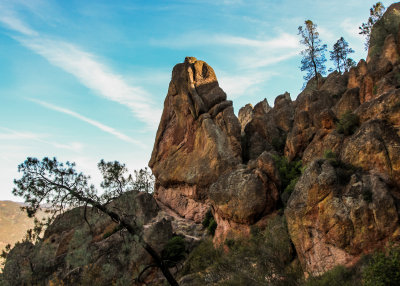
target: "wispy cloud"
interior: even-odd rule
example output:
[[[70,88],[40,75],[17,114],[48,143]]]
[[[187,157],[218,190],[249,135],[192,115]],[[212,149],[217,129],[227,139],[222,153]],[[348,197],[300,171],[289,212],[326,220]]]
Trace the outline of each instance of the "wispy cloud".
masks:
[[[271,76],[276,75],[272,72],[268,72],[256,71],[255,72],[239,75],[222,74],[219,79],[219,83],[221,87],[227,94],[229,99],[235,99],[243,95],[249,94],[257,88],[257,85],[268,80]]]
[[[169,39],[154,39],[150,40],[150,44],[172,48],[184,48],[196,46],[206,46],[210,45],[215,46],[233,46],[260,47],[273,49],[282,48],[299,48],[299,42],[297,37],[293,35],[285,33],[281,33],[276,38],[262,39],[255,39],[224,34],[207,34],[199,32],[195,32],[176,38],[172,41]]]
[[[152,128],[157,127],[161,113],[161,109],[155,108],[156,104],[152,102],[150,94],[140,87],[131,85],[125,80],[123,76],[114,72],[105,64],[94,55],[69,42],[54,39],[39,33],[24,23],[12,13],[5,14],[0,11],[0,22],[12,30],[20,34],[12,36],[23,45],[43,57],[53,65],[58,67],[71,74],[85,86],[99,95],[105,98],[116,102],[128,107],[137,118]]]
[[[124,81],[123,77],[110,71],[109,68],[96,59],[94,55],[83,51],[74,45],[66,42],[53,40],[44,38],[26,38],[16,37],[25,46],[29,48],[45,58],[52,64],[61,68],[67,72],[73,75],[85,86],[106,98],[124,105],[130,108],[135,115],[142,121],[152,127],[156,127],[158,123],[161,111],[155,108],[155,104],[151,102],[151,95],[139,87],[135,87],[131,86]]]
[[[280,33],[276,38],[258,39],[241,37],[225,34],[218,34],[210,35],[197,32],[190,33],[191,34],[176,38],[172,41],[169,39],[154,39],[149,42],[154,45],[166,47],[174,49],[184,49],[194,47],[200,47],[211,46],[215,47],[219,46],[234,49],[234,56],[232,56],[233,60],[236,61],[240,68],[251,69],[264,67],[281,62],[298,55],[300,48],[299,40],[297,36],[286,33]]]
[[[24,131],[22,132],[3,127],[0,127],[0,128],[3,132],[4,133],[0,133],[0,140],[4,141],[11,140],[27,140],[34,141],[50,145],[56,148],[69,150],[77,152],[81,150],[82,150],[83,146],[84,145],[79,142],[72,142],[67,144],[63,143],[59,143],[51,141],[45,139],[43,138],[49,137],[48,136],[44,134],[40,134]]]
[[[8,15],[0,15],[0,22],[1,22],[9,28],[27,36],[36,36],[39,34],[38,33],[27,26],[20,20],[14,16],[10,14]]]
[[[98,128],[99,129],[112,135],[124,141],[131,143],[133,143],[144,148],[145,148],[144,144],[143,143],[128,136],[122,133],[111,127],[101,123],[95,120],[91,119],[71,110],[51,104],[40,100],[34,99],[27,99],[38,104],[46,108],[62,113],[69,115],[80,120]]]

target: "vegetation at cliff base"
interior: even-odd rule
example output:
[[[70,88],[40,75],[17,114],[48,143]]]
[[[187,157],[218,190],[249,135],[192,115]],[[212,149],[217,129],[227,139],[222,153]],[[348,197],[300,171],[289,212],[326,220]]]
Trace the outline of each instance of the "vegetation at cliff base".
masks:
[[[367,266],[364,270],[362,275],[364,284],[366,286],[391,286],[400,285],[400,246],[393,246],[388,248],[384,251],[379,251],[374,253],[370,261]]]
[[[184,238],[181,236],[174,236],[167,242],[162,251],[161,254],[162,259],[168,263],[169,267],[172,267],[185,258],[185,250],[186,250]]]
[[[219,285],[266,285],[297,285],[302,279],[301,269],[299,265],[295,260],[294,250],[292,247],[284,217],[278,216],[272,218],[264,230],[258,229],[254,229],[249,238],[232,239],[228,239],[225,245],[229,250],[223,250],[223,245],[219,248],[215,249],[211,241],[205,241],[192,251],[185,263],[184,267],[182,271],[182,275],[197,275],[197,285],[204,285],[208,284]]]
[[[351,267],[346,267],[342,265],[339,265],[321,275],[322,276],[311,277],[306,281],[305,286],[387,286],[395,286],[400,285],[400,247],[393,245],[383,250],[377,251],[368,255],[364,255],[357,264]]]

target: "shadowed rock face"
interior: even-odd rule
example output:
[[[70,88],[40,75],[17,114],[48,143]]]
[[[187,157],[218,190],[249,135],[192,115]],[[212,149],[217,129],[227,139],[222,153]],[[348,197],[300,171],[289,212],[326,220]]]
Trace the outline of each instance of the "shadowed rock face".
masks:
[[[241,155],[240,124],[233,112],[232,102],[226,100],[226,95],[219,85],[214,71],[207,63],[188,57],[184,63],[176,65],[173,70],[161,120],[157,133],[151,159],[149,163],[157,181],[155,196],[166,205],[171,207],[181,215],[199,222],[207,210],[206,197],[207,188],[211,183],[215,182],[220,175],[229,171],[241,162]]]
[[[84,218],[85,208],[81,207],[70,210],[59,216],[55,220],[46,230],[42,240],[34,245],[27,242],[19,244],[12,250],[5,266],[4,273],[6,280],[6,285],[87,285],[92,282],[101,285],[111,285],[117,281],[123,281],[125,273],[129,273],[128,280],[130,285],[134,283],[132,279],[137,276],[148,265],[154,262],[148,253],[136,242],[134,237],[128,234],[126,230],[116,229],[117,224],[107,216],[88,207],[86,211],[86,222]],[[134,219],[138,225],[143,225],[143,233],[138,234],[157,251],[160,253],[166,243],[177,230],[173,228],[171,220],[160,216],[162,212],[151,194],[129,192],[113,202],[108,206],[121,215],[125,215],[129,220]],[[150,270],[150,275],[161,276],[157,269]],[[149,273],[145,273],[142,278],[146,280]]]

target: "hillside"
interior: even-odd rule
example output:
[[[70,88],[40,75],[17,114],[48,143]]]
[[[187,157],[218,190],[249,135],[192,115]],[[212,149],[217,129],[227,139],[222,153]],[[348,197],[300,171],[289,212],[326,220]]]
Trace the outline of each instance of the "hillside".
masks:
[[[2,249],[8,244],[14,245],[14,243],[23,239],[28,229],[33,227],[33,219],[27,217],[26,212],[21,210],[22,204],[10,201],[0,201],[0,249]]]
[[[22,240],[25,236],[28,229],[32,228],[34,224],[32,218],[28,218],[26,212],[21,210],[22,205],[24,204],[10,201],[0,201],[0,252],[4,249],[7,244],[9,244],[12,246],[17,242]],[[45,214],[40,212],[39,217],[41,217]]]
[[[254,106],[248,105],[240,109],[238,118],[211,65],[194,57],[187,57],[173,68],[169,86],[149,165],[156,179],[154,194],[136,191],[128,192],[105,206],[135,225],[141,225],[141,231],[132,236],[122,221],[90,208],[84,221],[84,207],[70,210],[56,219],[38,243],[24,242],[11,250],[4,271],[5,285],[41,284],[48,285],[86,285],[94,283],[101,285],[165,285],[166,281],[157,264],[141,242],[140,238],[153,247],[181,285],[383,285],[375,281],[388,281],[384,275],[393,275],[389,285],[398,285],[400,269],[400,83],[400,2],[391,6],[373,29],[368,57],[344,73],[334,72],[319,79],[319,87],[313,78],[294,101],[288,92],[277,96],[272,108],[265,99]]]

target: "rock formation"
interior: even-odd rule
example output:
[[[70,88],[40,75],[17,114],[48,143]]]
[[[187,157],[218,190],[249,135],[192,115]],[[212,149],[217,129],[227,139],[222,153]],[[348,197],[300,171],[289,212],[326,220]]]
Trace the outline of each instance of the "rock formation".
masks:
[[[253,108],[249,105],[243,110],[240,123],[233,111],[232,102],[226,100],[226,95],[220,87],[213,69],[206,63],[189,56],[185,62],[174,67],[168,93],[165,100],[164,109],[156,137],[153,152],[149,165],[152,169],[156,179],[155,198],[162,204],[168,207],[181,216],[200,223],[208,209],[212,208],[218,225],[215,238],[215,243],[222,243],[228,235],[248,233],[250,225],[255,223],[264,215],[274,210],[279,197],[277,186],[279,182],[272,158],[268,154],[258,157],[266,148],[261,147],[251,156],[258,160],[251,166],[242,165],[242,156],[241,133],[249,127],[245,123],[272,112],[278,120],[273,127],[276,131],[276,138],[280,136],[277,126],[285,125],[284,130],[288,130],[291,121],[283,120],[291,103],[290,96],[286,94],[277,99],[275,104],[280,107],[271,110],[266,100],[258,104]],[[269,136],[264,133],[262,139]]]
[[[219,85],[213,69],[206,62],[198,61],[192,57],[187,57],[185,62],[174,67],[159,127],[157,133],[151,159],[149,164],[157,180],[156,185],[155,196],[159,201],[173,209],[182,216],[200,222],[209,207],[206,201],[208,188],[222,174],[232,169],[241,162],[240,124],[233,112],[232,102],[226,100],[226,95]]]
[[[354,171],[345,166],[338,166],[336,161],[322,160],[314,160],[309,166],[298,182],[289,200],[285,213],[288,225],[289,232],[304,270],[309,273],[315,275],[321,274],[339,264],[348,265],[354,264],[362,254],[370,251],[388,242],[398,240],[400,235],[399,214],[394,198],[391,194],[393,190],[389,182],[375,173],[369,172]]]
[[[391,5],[383,17],[372,30],[370,47],[367,59],[343,74],[335,71],[325,78],[320,76],[321,88],[315,89],[315,80],[311,80],[294,101],[287,92],[275,98],[274,106],[270,107],[266,99],[253,106],[249,104],[240,109],[238,119],[234,114],[232,103],[220,87],[213,69],[205,62],[189,57],[174,67],[149,164],[156,178],[154,197],[146,193],[131,199],[121,199],[128,205],[137,205],[134,215],[144,226],[143,236],[160,251],[172,235],[181,235],[191,247],[204,236],[204,229],[200,223],[210,209],[217,224],[213,241],[215,246],[222,246],[226,241],[250,234],[252,227],[263,228],[273,216],[285,216],[290,237],[304,271],[314,275],[319,275],[339,264],[354,265],[362,255],[384,246],[389,242],[400,243],[400,3]],[[131,240],[126,248],[124,232],[115,231],[115,224],[106,217],[92,212],[90,220],[95,227],[89,228],[82,219],[82,209],[74,209],[59,218],[47,229],[43,241],[34,246],[28,243],[19,244],[11,252],[4,271],[4,278],[19,272],[19,282],[34,279],[38,281],[81,281],[83,272],[87,276],[116,271],[104,265],[119,265],[121,270],[138,275],[152,259]],[[303,173],[293,178],[286,166],[301,160]],[[149,281],[158,281],[158,271],[148,271],[143,277]],[[90,253],[90,258],[81,257],[82,249]],[[111,275],[103,281],[113,283]],[[42,277],[31,276],[39,272],[44,273]],[[127,260],[120,260],[128,254]],[[79,239],[84,242],[77,246]]]
[[[225,239],[250,233],[250,225],[262,225],[268,216],[281,206],[280,193],[282,184],[274,157],[284,154],[289,160],[301,159],[308,168],[299,180],[290,198],[285,213],[289,231],[304,270],[313,274],[320,274],[338,264],[354,264],[362,253],[366,253],[390,240],[398,239],[399,225],[397,207],[399,198],[400,175],[400,34],[399,33],[398,3],[389,8],[378,25],[372,30],[371,45],[367,61],[361,60],[356,67],[343,74],[335,72],[320,80],[321,88],[315,89],[315,82],[312,79],[295,101],[292,101],[288,92],[276,98],[272,109],[265,99],[253,107],[248,104],[239,111],[239,120],[236,119],[225,95],[218,86],[215,75],[206,63],[190,58],[185,63],[175,66],[150,164],[157,179],[156,199],[175,210],[179,214],[200,221],[209,204],[218,223],[214,243],[221,244]],[[217,136],[201,135],[204,144],[188,144],[201,134],[218,134]],[[340,131],[339,125],[354,124],[352,131]],[[335,156],[334,161],[320,160],[328,151]],[[219,124],[218,116],[228,118],[224,120],[231,128]],[[213,88],[202,88],[203,82],[213,82]],[[345,121],[349,114],[358,119],[351,123]],[[218,132],[208,132],[203,122],[206,118],[211,130]],[[216,152],[221,145],[225,153]],[[220,103],[219,113],[213,112]],[[197,217],[193,209],[198,208]],[[202,145],[210,146],[205,150]]]

